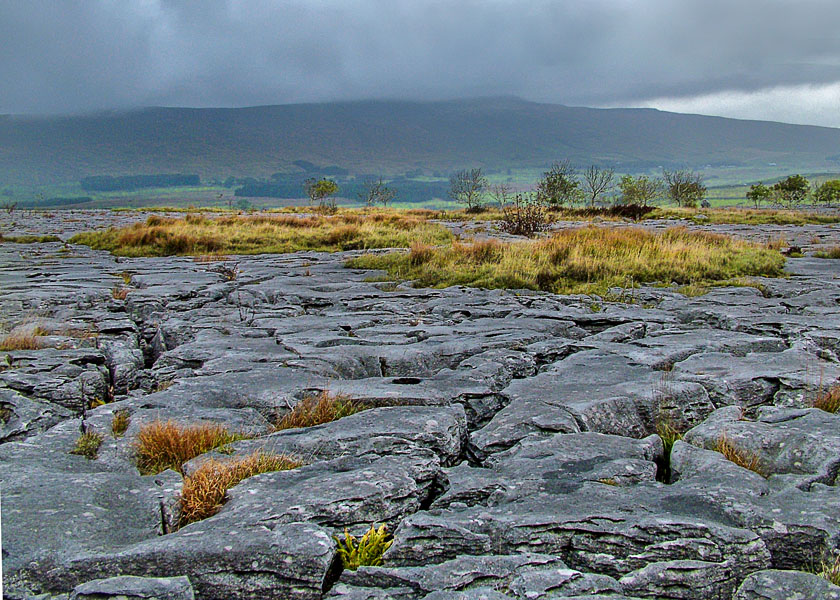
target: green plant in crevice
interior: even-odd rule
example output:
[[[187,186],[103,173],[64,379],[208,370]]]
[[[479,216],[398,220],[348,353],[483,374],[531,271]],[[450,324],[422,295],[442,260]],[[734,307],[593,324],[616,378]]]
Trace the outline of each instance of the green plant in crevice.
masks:
[[[86,431],[77,438],[74,448],[70,452],[70,454],[79,455],[83,456],[89,460],[93,460],[97,458],[99,449],[105,438],[97,432],[93,431]]]
[[[337,546],[337,551],[342,561],[344,568],[354,570],[361,566],[381,566],[383,553],[393,544],[393,537],[388,532],[384,524],[377,529],[374,525],[360,538],[356,538],[345,529],[344,540],[334,536]]]

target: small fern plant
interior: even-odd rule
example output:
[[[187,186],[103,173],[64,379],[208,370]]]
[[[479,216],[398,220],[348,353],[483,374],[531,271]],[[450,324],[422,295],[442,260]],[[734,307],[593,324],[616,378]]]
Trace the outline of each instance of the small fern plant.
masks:
[[[394,543],[384,524],[377,529],[374,525],[360,538],[356,538],[345,529],[343,540],[334,536],[338,546],[337,552],[341,558],[344,568],[354,570],[361,566],[381,566],[383,553]]]

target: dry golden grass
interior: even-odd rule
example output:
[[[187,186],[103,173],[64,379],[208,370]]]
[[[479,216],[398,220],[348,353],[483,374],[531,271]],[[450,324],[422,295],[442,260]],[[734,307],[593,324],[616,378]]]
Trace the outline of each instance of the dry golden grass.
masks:
[[[204,255],[193,256],[193,261],[200,264],[218,262],[222,262],[230,260],[229,256],[222,254],[204,254]]]
[[[785,259],[777,252],[760,245],[734,239],[726,236],[675,228],[657,234],[636,228],[584,227],[559,231],[551,237],[536,241],[503,243],[493,240],[470,243],[456,242],[449,246],[432,248],[416,244],[410,252],[362,256],[347,263],[350,267],[386,270],[392,278],[414,280],[417,286],[442,287],[457,285],[488,288],[521,288],[563,293],[605,293],[609,288],[656,282],[679,285],[737,283],[739,278],[750,276],[782,276]]]
[[[364,410],[368,407],[341,394],[332,394],[327,391],[323,391],[317,395],[306,398],[298,403],[293,409],[279,420],[275,426],[275,430],[281,430],[308,427],[328,423]]]
[[[297,217],[288,215],[226,216],[211,219],[199,214],[190,214],[181,219],[150,216],[145,223],[139,223],[119,229],[112,229],[77,234],[71,241],[125,256],[210,255],[223,254],[285,253],[308,250],[325,251],[394,247],[408,247],[415,241],[438,244],[450,241],[453,235],[444,227],[421,218],[393,213],[373,213],[369,214],[341,214],[333,216],[309,216]]]
[[[734,445],[724,432],[717,441],[715,448],[716,451],[721,453],[725,458],[739,466],[754,472],[765,478],[767,475],[761,464],[760,459],[757,455],[748,451],[740,449]]]
[[[245,439],[243,435],[230,433],[224,426],[214,423],[199,423],[187,425],[181,425],[173,421],[156,421],[141,426],[135,445],[136,462],[141,474],[155,474],[170,468],[181,473],[184,463],[204,453],[224,446],[240,439]]]
[[[225,501],[227,490],[244,480],[255,475],[274,471],[294,469],[302,465],[302,462],[290,456],[270,454],[257,451],[244,457],[223,461],[209,460],[204,463],[192,474],[185,478],[180,497],[181,511],[180,526],[207,518],[219,511]]]
[[[812,405],[813,407],[832,413],[837,413],[840,409],[840,384],[818,394]]]
[[[47,333],[40,328],[36,328],[30,331],[20,330],[14,331],[0,338],[0,351],[38,350],[41,346],[38,337]]]
[[[818,213],[796,210],[721,208],[701,209],[673,207],[663,207],[655,210],[647,218],[658,219],[688,219],[700,224],[749,224],[753,225],[766,224],[793,225],[816,224],[830,224],[840,222],[840,215]]]
[[[125,300],[129,292],[129,288],[118,286],[119,285],[112,287],[111,294],[112,298],[119,300]]]

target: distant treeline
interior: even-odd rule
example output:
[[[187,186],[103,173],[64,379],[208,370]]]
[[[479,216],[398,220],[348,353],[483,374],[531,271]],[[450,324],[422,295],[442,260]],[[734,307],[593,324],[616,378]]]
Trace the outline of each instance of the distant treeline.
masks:
[[[238,185],[233,194],[238,197],[266,197],[284,199],[295,199],[307,197],[303,187],[306,176],[276,174],[269,180],[260,180],[251,178],[237,179],[234,185]],[[395,200],[399,202],[420,203],[436,198],[447,198],[449,187],[448,181],[419,181],[398,177],[387,182],[388,187],[395,189],[397,194]],[[359,175],[352,179],[333,178],[339,186],[339,197],[355,200],[366,191],[365,181],[378,180],[376,176]]]
[[[112,191],[127,191],[145,188],[191,186],[200,185],[200,176],[193,174],[150,174],[148,175],[111,176],[108,175],[91,176],[81,179],[80,183],[83,190],[103,192]]]

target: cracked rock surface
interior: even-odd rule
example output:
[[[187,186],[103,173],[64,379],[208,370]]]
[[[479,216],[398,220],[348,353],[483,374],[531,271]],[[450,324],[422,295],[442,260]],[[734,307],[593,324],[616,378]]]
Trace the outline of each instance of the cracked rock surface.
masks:
[[[232,256],[239,274],[228,282],[214,263],[183,257],[126,259],[59,242],[0,245],[0,318],[8,327],[37,334],[39,349],[6,351],[0,357],[0,466],[4,589],[7,598],[338,599],[715,599],[838,598],[840,589],[808,571],[840,551],[840,416],[811,407],[817,396],[840,381],[840,268],[837,261],[807,257],[788,259],[789,278],[760,280],[764,288],[717,288],[700,297],[685,297],[666,287],[639,287],[622,302],[512,290],[426,289],[369,281],[375,273],[343,267],[350,253]],[[187,476],[209,458],[224,460],[258,451],[298,455],[303,467],[256,475],[231,488],[219,513],[178,529],[178,496],[184,477],[173,470],[142,476],[134,464],[139,427],[155,420],[219,423],[248,437],[183,464]],[[362,401],[369,409],[324,425],[278,431],[273,426],[299,402],[324,390]],[[93,226],[121,225],[147,215],[101,211],[34,213],[16,233],[55,233],[64,237]],[[376,522],[394,534],[383,565],[343,571],[334,536],[365,531]],[[807,249],[808,240],[840,243],[836,226],[704,226],[711,230],[763,241],[783,235]],[[95,459],[71,453],[82,430],[103,436]],[[684,435],[670,450],[656,433],[664,422]],[[111,433],[116,412],[131,417],[123,436]],[[721,452],[723,441],[741,454],[741,464]],[[123,300],[111,292],[116,285],[129,289]]]

